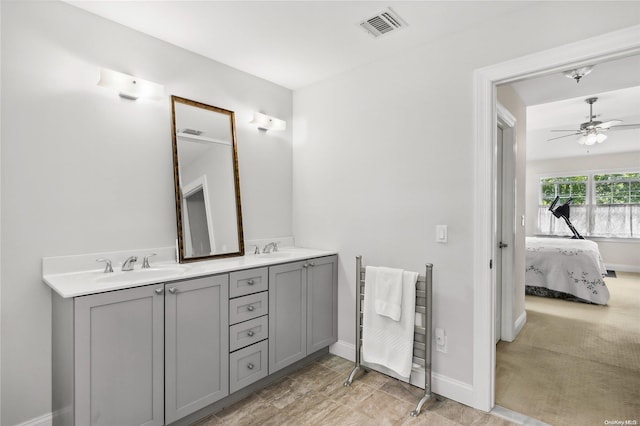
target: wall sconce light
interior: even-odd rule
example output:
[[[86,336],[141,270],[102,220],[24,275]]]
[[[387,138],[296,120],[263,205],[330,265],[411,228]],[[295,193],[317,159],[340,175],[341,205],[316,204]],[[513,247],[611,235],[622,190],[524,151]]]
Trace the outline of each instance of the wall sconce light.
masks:
[[[164,95],[164,86],[159,84],[155,83],[132,76],[111,70],[105,69],[100,69],[100,78],[98,85],[116,90],[122,98],[133,100],[140,98],[147,98],[157,100],[161,99]]]
[[[276,118],[268,116],[264,114],[258,112],[254,112],[253,119],[249,123],[257,126],[261,130],[276,130],[281,131],[286,130],[286,121]]]

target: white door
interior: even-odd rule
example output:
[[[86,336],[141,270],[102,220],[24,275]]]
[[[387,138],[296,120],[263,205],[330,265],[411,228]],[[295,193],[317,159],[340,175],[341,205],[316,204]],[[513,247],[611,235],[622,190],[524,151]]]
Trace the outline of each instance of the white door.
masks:
[[[498,247],[495,251],[494,267],[496,272],[496,282],[495,303],[496,309],[494,329],[496,343],[500,340],[501,336],[502,320],[502,258],[503,236],[502,234],[503,220],[502,214],[503,208],[503,130],[499,125],[497,129],[496,176],[496,195],[495,200],[496,222],[495,227],[496,233],[495,237]]]

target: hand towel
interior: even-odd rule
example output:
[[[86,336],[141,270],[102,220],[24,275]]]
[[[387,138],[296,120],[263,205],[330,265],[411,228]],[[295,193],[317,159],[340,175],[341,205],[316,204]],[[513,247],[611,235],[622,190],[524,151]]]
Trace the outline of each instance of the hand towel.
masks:
[[[415,319],[415,298],[416,292],[415,287],[418,275],[416,272],[403,271],[402,280],[401,311],[399,321],[395,321],[388,317],[377,314],[375,310],[377,274],[379,268],[373,267],[367,267],[365,277],[365,293],[363,311],[363,333],[362,354],[364,361],[384,366],[394,371],[402,377],[406,378],[410,377],[413,355],[413,343]]]
[[[375,289],[376,296],[374,306],[376,313],[390,318],[396,321],[400,321],[401,311],[402,290],[403,270],[383,267],[378,267],[376,272]]]

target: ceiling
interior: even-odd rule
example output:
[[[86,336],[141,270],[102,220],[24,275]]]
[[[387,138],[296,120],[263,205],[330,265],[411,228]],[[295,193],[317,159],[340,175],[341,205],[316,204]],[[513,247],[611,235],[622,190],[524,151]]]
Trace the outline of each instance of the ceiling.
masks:
[[[498,19],[508,13],[531,6],[534,2],[478,2],[388,1],[185,1],[97,1],[65,0],[67,3],[157,38],[293,90],[300,88],[407,49]],[[360,23],[385,10],[389,6],[408,23],[407,27],[376,38],[360,27]]]
[[[509,13],[533,6],[535,2],[518,1],[474,2],[396,1],[220,1],[211,0],[191,1],[183,0],[161,1],[103,1],[63,0],[68,3],[95,14],[290,89],[295,90],[413,47],[455,34],[492,21],[500,22]],[[528,123],[527,158],[534,159],[587,155],[594,152],[640,151],[640,130],[611,132],[607,141],[587,149],[574,143],[572,136],[548,143],[549,138],[560,134],[548,132],[551,128],[572,129],[588,119],[588,106],[583,99],[592,96],[600,97],[593,110],[604,119],[623,119],[625,124],[640,123],[640,102],[636,91],[627,96],[627,101],[623,102],[621,89],[640,86],[640,56],[599,64],[578,84],[558,73],[511,84],[528,107]],[[384,11],[389,6],[408,23],[407,27],[376,38],[359,26],[361,22]]]
[[[599,121],[618,119],[623,120],[623,125],[640,124],[640,56],[631,56],[622,59],[596,64],[590,73],[581,79],[579,83],[566,77],[563,73],[556,73],[511,84],[527,106],[527,160],[534,160],[636,151],[640,151],[640,129],[620,130],[612,130],[607,132],[608,139],[604,142],[590,147],[577,145],[577,135],[551,141],[547,140],[573,132],[551,132],[552,129],[578,130],[581,123],[589,121],[589,106],[584,99],[591,97],[598,97],[598,101],[593,105],[593,111]]]

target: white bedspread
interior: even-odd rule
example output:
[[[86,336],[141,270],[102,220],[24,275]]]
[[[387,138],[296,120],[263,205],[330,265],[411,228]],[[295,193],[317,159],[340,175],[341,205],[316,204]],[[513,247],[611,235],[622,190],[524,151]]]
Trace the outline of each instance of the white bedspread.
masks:
[[[597,304],[607,304],[609,297],[609,292],[603,279],[607,272],[599,252],[597,245],[594,241],[563,238],[546,238],[526,237],[526,265],[525,282],[527,286],[539,287],[570,294],[578,298]]]

